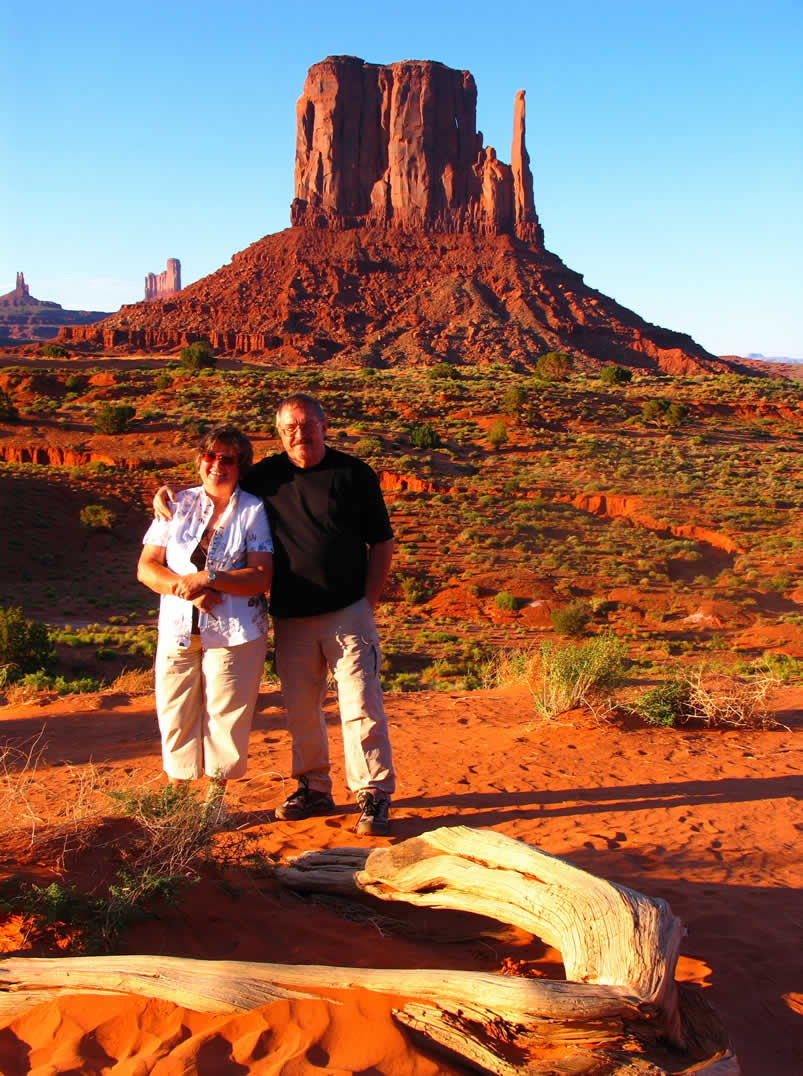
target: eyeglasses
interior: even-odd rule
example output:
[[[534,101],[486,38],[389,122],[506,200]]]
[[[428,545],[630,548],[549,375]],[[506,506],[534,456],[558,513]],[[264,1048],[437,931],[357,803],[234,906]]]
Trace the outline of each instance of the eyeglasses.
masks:
[[[216,461],[221,465],[227,467],[234,466],[237,462],[237,457],[231,454],[227,454],[204,452],[200,458],[207,464],[211,466]]]
[[[320,425],[320,420],[316,419],[312,419],[301,423],[292,423],[287,425],[283,425],[279,427],[280,432],[284,435],[291,437],[298,432],[305,434],[313,431],[316,427]]]

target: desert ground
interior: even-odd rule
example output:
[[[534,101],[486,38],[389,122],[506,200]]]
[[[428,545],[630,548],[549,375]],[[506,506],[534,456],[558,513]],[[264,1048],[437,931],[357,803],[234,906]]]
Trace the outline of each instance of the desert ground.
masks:
[[[800,844],[803,738],[800,688],[779,689],[772,704],[779,725],[771,730],[648,729],[617,717],[600,722],[578,709],[549,724],[534,720],[530,696],[518,689],[388,695],[388,708],[399,775],[390,839],[356,837],[351,830],[356,817],[343,784],[340,733],[333,699],[328,709],[338,813],[294,823],[273,820],[271,810],[286,794],[291,752],[278,690],[263,688],[252,736],[249,776],[234,787],[232,828],[215,836],[215,853],[174,903],[157,903],[152,917],[127,928],[116,952],[307,964],[464,969],[560,978],[560,954],[518,930],[471,925],[464,916],[389,908],[359,909],[282,890],[270,876],[249,866],[258,852],[268,864],[309,849],[397,842],[439,826],[489,827],[536,846],[603,877],[668,901],[687,929],[676,976],[699,986],[719,1011],[745,1074],[789,1076],[799,1070],[803,997],[799,961],[801,865]],[[285,1001],[237,1016],[210,1016],[145,998],[62,998],[3,1021],[0,1033],[0,1072],[33,1073],[447,1073],[464,1071],[414,1043],[391,1019],[392,998],[360,992],[327,1000]],[[0,710],[0,739],[23,747],[36,742],[42,753],[4,828],[2,876],[99,890],[120,864],[126,845],[124,823],[109,802],[108,790],[160,784],[153,697],[103,694]],[[5,956],[80,953],[81,926],[40,921],[12,911],[4,913],[0,941]]]
[[[587,370],[556,384],[499,368],[428,371],[279,370],[229,359],[197,376],[179,367],[175,356],[106,356],[58,361],[12,353],[0,363],[0,386],[10,406],[0,418],[0,605],[46,625],[56,651],[47,668],[3,683],[0,713],[0,987],[5,959],[105,952],[364,967],[461,969],[561,979],[561,954],[521,931],[455,915],[302,896],[279,886],[273,867],[302,851],[347,845],[391,845],[443,825],[494,829],[669,904],[687,927],[676,976],[697,986],[717,1009],[747,1076],[789,1076],[800,1071],[803,1011],[800,949],[803,617],[799,384],[765,376],[634,377],[632,383],[606,386]],[[193,443],[205,421],[227,416],[252,434],[258,455],[275,450],[270,409],[286,390],[302,386],[318,392],[330,413],[332,443],[368,458],[379,473],[398,539],[394,570],[378,612],[391,731],[399,778],[389,839],[355,836],[334,699],[328,703],[337,813],[297,823],[275,821],[271,810],[291,791],[289,739],[278,687],[267,670],[252,735],[249,774],[231,787],[233,818],[183,870],[184,884],[151,895],[142,917],[112,929],[96,908],[132,866],[140,830],[112,793],[137,794],[162,787],[154,703],[148,676],[155,638],[155,600],[133,577],[152,492],[162,480],[188,483]],[[19,1074],[327,1073],[428,1074],[466,1071],[428,1049],[392,1020],[393,997],[358,991],[321,1000],[283,1001],[237,1016],[211,1016],[147,998],[67,996],[0,1019],[0,1073]],[[626,679],[608,703],[543,715],[520,677],[492,675],[495,657],[611,635],[626,647]],[[669,727],[650,725],[638,707],[642,694],[670,679],[702,673],[770,687],[760,720],[723,725],[698,718]],[[643,404],[655,397],[684,404],[680,422],[647,417]],[[116,435],[98,429],[96,416],[106,405],[134,411]],[[583,614],[576,634],[565,627],[570,610]],[[437,436],[420,446],[414,438],[427,424]]]

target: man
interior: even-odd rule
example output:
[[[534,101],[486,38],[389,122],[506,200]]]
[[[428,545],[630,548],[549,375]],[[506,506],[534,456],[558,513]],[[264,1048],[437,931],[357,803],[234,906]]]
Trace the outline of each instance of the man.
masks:
[[[361,809],[356,832],[380,836],[388,832],[390,798],[396,785],[379,675],[381,656],[373,612],[390,568],[394,538],[376,475],[366,463],[326,445],[327,421],[319,401],[300,392],[281,401],[275,422],[285,452],[261,460],[241,479],[241,488],[264,499],[274,540],[274,572],[270,600],[278,671],[292,739],[292,771],[299,784],[295,792],[275,810],[279,819],[296,820],[333,811],[327,732],[322,709],[330,669],[336,680],[344,744],[346,780]],[[163,497],[156,496],[157,515],[168,512]]]

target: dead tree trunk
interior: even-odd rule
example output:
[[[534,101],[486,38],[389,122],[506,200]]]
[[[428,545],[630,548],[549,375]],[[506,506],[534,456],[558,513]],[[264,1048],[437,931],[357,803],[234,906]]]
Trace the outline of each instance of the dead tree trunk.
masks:
[[[137,993],[165,999],[202,1011],[243,1011],[282,997],[310,997],[328,989],[364,988],[407,998],[395,1015],[405,1026],[481,1071],[492,1073],[675,1073],[695,1064],[695,1071],[728,1076],[740,1072],[718,1018],[701,997],[679,989],[673,977],[683,928],[666,903],[599,879],[555,857],[493,831],[456,827],[439,829],[387,849],[340,848],[306,853],[278,872],[281,882],[292,889],[351,895],[361,892],[385,900],[471,912],[525,929],[561,951],[568,980],[561,982],[457,971],[357,969],[144,957],[77,958],[48,960],[10,959],[0,966],[0,1017],[61,992]]]

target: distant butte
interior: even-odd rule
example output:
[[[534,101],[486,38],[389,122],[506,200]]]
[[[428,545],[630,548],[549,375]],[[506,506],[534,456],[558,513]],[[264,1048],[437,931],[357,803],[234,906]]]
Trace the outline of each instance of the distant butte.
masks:
[[[481,364],[495,362],[527,370],[544,351],[566,350],[591,369],[606,361],[674,374],[734,369],[700,347],[689,335],[654,326],[591,287],[547,249],[535,208],[530,160],[525,144],[525,93],[515,94],[510,165],[501,162],[476,127],[476,86],[472,75],[429,60],[376,65],[351,56],[335,56],[310,67],[298,104],[292,228],[264,237],[233,257],[231,263],[171,296],[124,307],[100,324],[63,329],[58,339],[80,349],[170,349],[204,337],[221,353],[258,355],[275,365],[333,362],[355,366],[394,366],[438,362]]]
[[[101,321],[109,316],[108,312],[65,310],[56,302],[38,299],[30,295],[30,290],[22,272],[17,272],[14,290],[0,296],[0,343],[20,344],[53,339],[64,326],[87,325]]]
[[[145,278],[145,301],[152,301],[157,299],[168,298],[181,290],[181,267],[179,259],[167,259],[165,271],[158,274],[148,273]]]

